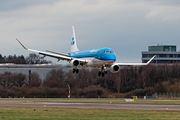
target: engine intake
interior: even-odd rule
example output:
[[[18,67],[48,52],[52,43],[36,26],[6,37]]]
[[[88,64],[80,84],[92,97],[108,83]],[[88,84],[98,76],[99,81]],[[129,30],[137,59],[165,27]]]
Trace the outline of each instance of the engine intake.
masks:
[[[117,73],[120,69],[119,65],[115,64],[113,64],[112,66],[111,64],[110,71],[113,73]]]
[[[72,60],[70,63],[71,68],[72,67],[76,67],[80,65],[80,62],[77,60]]]

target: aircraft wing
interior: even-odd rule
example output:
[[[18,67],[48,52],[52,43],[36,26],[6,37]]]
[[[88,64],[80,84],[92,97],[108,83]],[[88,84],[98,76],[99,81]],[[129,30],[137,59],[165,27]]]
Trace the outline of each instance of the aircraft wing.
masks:
[[[122,66],[136,66],[147,65],[154,59],[156,55],[155,55],[146,63],[116,63],[117,65]]]
[[[46,52],[35,50],[26,48],[17,38],[16,39],[21,45],[24,49],[35,52],[39,53],[39,54],[44,56],[45,58],[47,56],[52,57],[58,59],[58,61],[61,60],[65,60],[70,61],[74,59],[68,55],[58,53],[50,51]],[[87,63],[87,61],[86,60],[78,59],[80,62]]]

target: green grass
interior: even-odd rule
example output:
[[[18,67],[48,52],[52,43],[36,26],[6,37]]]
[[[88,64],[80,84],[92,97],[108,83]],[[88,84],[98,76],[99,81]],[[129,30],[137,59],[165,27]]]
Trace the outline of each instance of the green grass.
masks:
[[[81,119],[90,120],[179,120],[180,116],[179,112],[177,111],[149,111],[143,110],[145,111],[139,110],[126,110],[98,109],[74,109],[54,108],[31,108],[13,107],[0,107],[0,120],[83,120]]]
[[[59,120],[79,120],[83,119],[88,120],[179,120],[180,116],[180,112],[178,111],[166,111],[136,110],[126,110],[106,109],[75,109],[55,108],[38,108],[10,107],[0,107],[0,120]],[[37,100],[44,101],[49,102],[47,101],[53,100],[56,102],[71,102],[98,103],[111,103],[109,102],[116,103],[127,103],[123,101],[126,98],[73,98],[69,99],[65,98],[57,98],[59,99],[51,98],[1,98],[0,101],[3,100]],[[140,104],[138,103],[149,104],[180,104],[180,100],[178,99],[169,99],[164,100],[154,99],[142,100],[144,99],[139,99],[134,102],[130,102],[128,103]]]

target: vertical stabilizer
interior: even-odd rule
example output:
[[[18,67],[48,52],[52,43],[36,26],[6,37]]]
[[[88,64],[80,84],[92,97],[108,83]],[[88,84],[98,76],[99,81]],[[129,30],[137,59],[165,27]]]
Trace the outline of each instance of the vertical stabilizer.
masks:
[[[71,52],[79,51],[78,47],[77,49],[77,44],[76,39],[74,26],[72,26],[72,30],[71,43]]]

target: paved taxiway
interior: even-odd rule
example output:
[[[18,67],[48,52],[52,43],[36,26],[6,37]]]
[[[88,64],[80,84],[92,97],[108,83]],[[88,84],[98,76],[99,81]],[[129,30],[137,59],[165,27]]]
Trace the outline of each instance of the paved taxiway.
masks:
[[[123,104],[105,103],[67,103],[55,101],[43,100],[44,101],[40,100],[0,100],[0,107],[4,106],[5,107],[39,107],[62,108],[73,108],[90,109],[121,109],[138,110],[165,110],[176,111],[180,111],[180,105],[171,105],[147,104]]]

